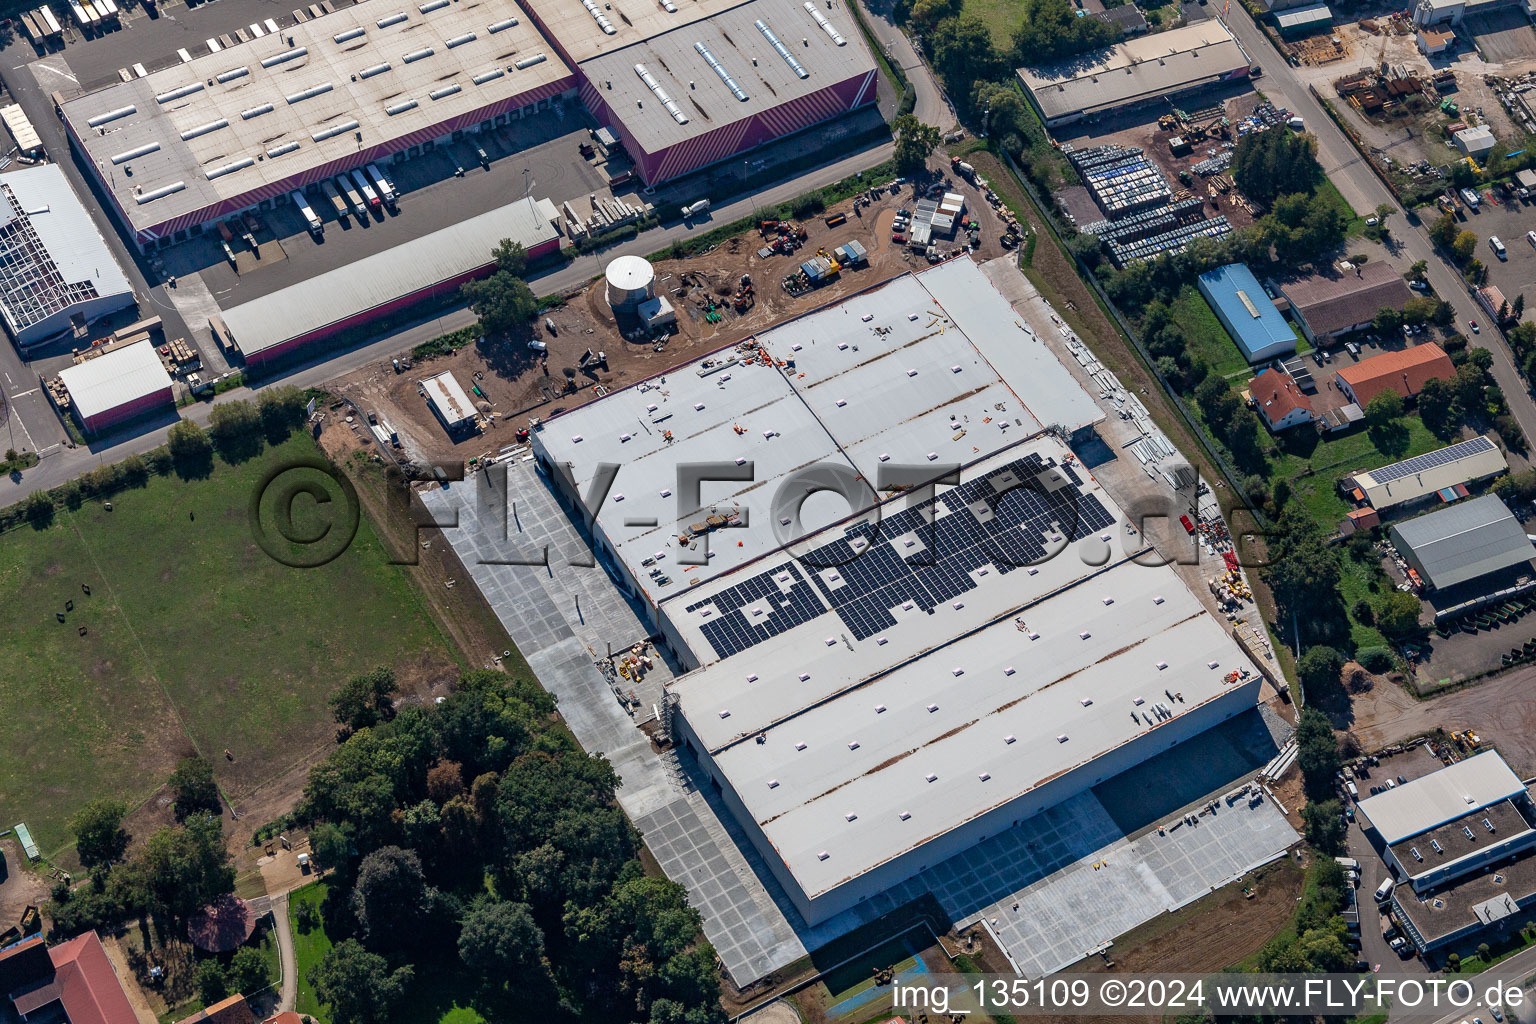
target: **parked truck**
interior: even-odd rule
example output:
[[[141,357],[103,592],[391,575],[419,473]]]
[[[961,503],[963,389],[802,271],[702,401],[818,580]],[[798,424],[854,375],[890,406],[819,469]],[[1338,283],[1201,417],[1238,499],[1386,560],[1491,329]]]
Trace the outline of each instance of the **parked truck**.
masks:
[[[367,220],[367,209],[360,194],[349,176],[344,173],[335,177],[335,185],[346,198],[359,219],[359,223],[366,224]]]
[[[951,157],[951,163],[952,171],[968,181],[974,181],[975,175],[975,170],[973,166],[957,157]]]
[[[365,168],[368,175],[375,184],[384,203],[391,210],[396,209],[397,203],[396,194],[392,183],[380,170],[374,163],[368,163]]]
[[[339,222],[345,223],[349,214],[348,205],[338,192],[334,184],[328,180],[322,180],[319,184],[322,192],[329,201],[336,213]]]
[[[382,201],[374,190],[367,177],[361,168],[353,169],[350,173],[367,203],[370,209],[377,209],[382,205]]]
[[[296,190],[291,193],[291,199],[305,220],[306,226],[310,233],[317,241],[323,237],[323,223],[301,191]]]
[[[710,206],[710,201],[707,199],[702,199],[681,208],[681,212],[682,216],[685,220],[703,213],[707,212]]]

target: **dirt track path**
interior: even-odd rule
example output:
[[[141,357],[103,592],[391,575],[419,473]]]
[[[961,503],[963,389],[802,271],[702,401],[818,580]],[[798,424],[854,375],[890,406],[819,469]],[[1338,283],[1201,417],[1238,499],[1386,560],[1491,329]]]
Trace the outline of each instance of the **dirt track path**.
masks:
[[[1439,727],[1451,732],[1470,728],[1496,745],[1517,773],[1526,778],[1536,773],[1536,668],[1525,667],[1446,695],[1422,701],[1410,697],[1401,686],[1383,682],[1353,699],[1354,722],[1352,730],[1368,751]]]
[[[279,949],[281,970],[281,982],[278,1011],[292,1011],[295,1005],[297,990],[297,973],[295,949],[289,921],[289,897],[286,892],[273,898],[271,904],[275,927],[274,932]]]

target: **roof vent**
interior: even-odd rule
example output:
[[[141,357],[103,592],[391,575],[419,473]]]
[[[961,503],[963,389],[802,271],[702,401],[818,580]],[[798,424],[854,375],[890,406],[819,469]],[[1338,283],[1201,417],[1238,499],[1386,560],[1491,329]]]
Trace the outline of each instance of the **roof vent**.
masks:
[[[408,20],[408,15],[402,11],[378,20],[375,25],[380,28],[386,28],[404,22]]]
[[[818,860],[823,861],[829,858],[830,854],[826,851],[822,851],[817,854]]]
[[[845,812],[845,820],[849,822],[854,822],[857,818],[857,814],[853,812]]]
[[[249,66],[240,66],[221,73],[215,76],[215,80],[221,84],[227,84],[227,83],[249,75],[250,71]]]
[[[933,713],[937,711],[940,707],[935,703],[931,703],[927,705],[928,712]]]
[[[727,719],[730,715],[730,711],[727,709],[723,709],[718,712],[720,719]]]
[[[848,749],[853,750],[859,749],[860,744],[858,740],[848,742]]]
[[[925,777],[927,782],[930,783],[937,781],[938,776],[933,773],[928,773]]]
[[[987,781],[991,778],[990,773],[986,771],[983,771],[978,774],[979,781]]]
[[[283,63],[306,56],[309,51],[304,47],[296,47],[261,60],[261,67],[270,68]]]
[[[493,23],[487,26],[487,31],[491,34],[495,34],[515,26],[519,24],[518,19],[514,17],[512,17]]]
[[[910,811],[903,811],[899,812],[899,816],[900,820],[904,821],[909,820],[911,816]]]
[[[771,779],[767,781],[768,788],[773,789],[779,787],[779,780],[775,779]]]
[[[1003,670],[1005,676],[1012,676],[1016,671],[1013,666],[1008,666]]]
[[[1016,736],[1011,734],[1004,736],[1004,743],[1010,745],[1016,742]]]
[[[432,47],[423,47],[407,53],[402,56],[403,63],[411,63],[434,55],[435,51]]]
[[[360,37],[366,35],[366,28],[359,26],[333,35],[333,42],[337,44],[341,44]]]
[[[366,79],[391,70],[391,65],[387,62],[383,62],[364,68],[358,72],[358,77],[362,79]]]
[[[803,741],[797,741],[794,748],[798,751],[803,751],[807,748],[807,744]]]
[[[1068,741],[1068,737],[1067,734],[1061,734],[1057,736],[1058,743],[1064,743]]]

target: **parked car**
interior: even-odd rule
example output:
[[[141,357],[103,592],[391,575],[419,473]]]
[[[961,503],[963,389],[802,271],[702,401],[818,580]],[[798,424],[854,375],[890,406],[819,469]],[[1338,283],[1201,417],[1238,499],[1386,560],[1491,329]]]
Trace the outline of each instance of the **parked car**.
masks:
[[[1480,334],[1480,329],[1476,320],[1469,320],[1468,322],[1470,328],[1474,334]]]
[[[1408,282],[1410,288],[1416,291],[1423,292],[1428,292],[1428,286],[1426,282],[1422,280],[1412,280]]]

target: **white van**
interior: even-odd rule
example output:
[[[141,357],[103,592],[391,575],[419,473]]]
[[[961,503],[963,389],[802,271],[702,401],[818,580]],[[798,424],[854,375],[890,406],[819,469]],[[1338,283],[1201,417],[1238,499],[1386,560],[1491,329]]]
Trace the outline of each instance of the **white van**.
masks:
[[[1390,899],[1395,888],[1395,883],[1393,879],[1387,877],[1375,891],[1375,899],[1378,904],[1384,904]]]
[[[1360,868],[1359,862],[1354,858],[1339,856],[1334,858],[1337,863],[1347,871],[1354,871],[1358,872]]]
[[[1489,246],[1495,254],[1500,260],[1507,260],[1507,253],[1506,248],[1500,239],[1496,236],[1489,237]]]

